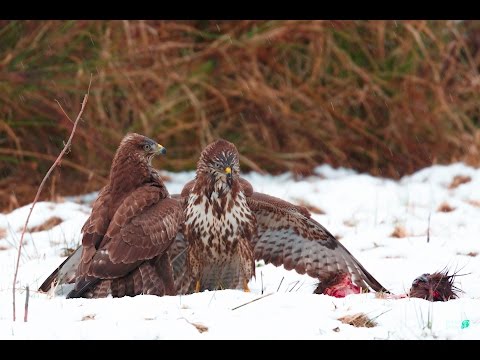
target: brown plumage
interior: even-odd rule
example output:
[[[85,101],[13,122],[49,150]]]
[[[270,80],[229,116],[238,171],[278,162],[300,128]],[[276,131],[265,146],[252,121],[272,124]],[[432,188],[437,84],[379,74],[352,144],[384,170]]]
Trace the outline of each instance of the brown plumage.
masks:
[[[323,226],[313,219],[306,208],[292,204],[272,196],[255,192],[249,182],[240,177],[239,155],[235,145],[224,140],[217,140],[205,148],[198,161],[195,179],[186,184],[181,194],[185,208],[185,224],[172,245],[170,256],[173,266],[178,293],[187,293],[196,290],[246,287],[246,284],[255,273],[255,258],[278,266],[282,265],[288,270],[294,269],[301,274],[307,274],[322,281],[329,281],[337,274],[349,274],[353,283],[365,290],[387,291]]]
[[[314,277],[320,281],[316,292],[338,295],[370,290],[388,292],[324,227],[313,219],[307,209],[268,195],[254,192],[250,183],[240,177],[238,152],[234,145],[224,140],[218,140],[205,148],[199,159],[196,177],[184,186],[181,195],[171,195],[174,199],[182,203],[185,209],[186,218],[168,251],[172,265],[177,293],[181,294],[196,291],[197,280],[200,286],[197,290],[246,287],[246,283],[255,273],[255,260],[260,260]],[[77,265],[81,248],[57,269],[59,283],[67,283]],[[42,285],[44,291],[51,287]],[[168,262],[164,261],[164,266],[168,268]],[[55,278],[53,273],[49,278]]]
[[[138,134],[128,134],[122,141],[113,159],[108,184],[102,189],[93,205],[92,213],[82,228],[82,247],[61,265],[57,276],[70,277],[72,268],[76,266],[75,279],[75,288],[68,294],[67,298],[82,297],[104,297],[110,294],[115,297],[149,294],[162,295],[175,293],[171,267],[166,251],[177,234],[179,226],[183,221],[183,208],[177,200],[171,198],[158,173],[151,165],[151,159],[156,155],[165,153],[165,149],[149,138]],[[39,289],[46,291],[55,277],[54,272]],[[81,258],[77,255],[81,251]]]

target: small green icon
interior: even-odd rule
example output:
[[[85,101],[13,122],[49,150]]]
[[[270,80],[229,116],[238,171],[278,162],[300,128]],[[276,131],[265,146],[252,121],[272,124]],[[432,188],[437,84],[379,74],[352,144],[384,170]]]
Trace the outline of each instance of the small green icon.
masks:
[[[464,329],[469,327],[470,325],[470,320],[463,320],[461,324],[461,329]]]

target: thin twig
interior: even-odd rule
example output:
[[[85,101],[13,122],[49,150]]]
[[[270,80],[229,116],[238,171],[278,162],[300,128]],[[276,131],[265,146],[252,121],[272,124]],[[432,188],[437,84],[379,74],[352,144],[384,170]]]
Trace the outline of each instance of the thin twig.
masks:
[[[277,289],[277,293],[278,292],[284,279],[284,277],[282,277],[282,278]]]
[[[264,293],[263,278],[263,273],[262,271],[260,272],[261,276],[261,295],[265,294]]]
[[[273,292],[266,294],[257,298],[240,305],[235,307],[231,309],[232,311],[247,305],[264,298],[269,296],[273,294]]]
[[[47,179],[55,168],[60,162],[63,156],[70,146],[79,121],[87,103],[91,85],[92,80],[92,76],[91,74],[89,85],[86,93],[82,102],[81,108],[73,125],[73,129],[67,142],[59,155],[44,177],[38,189],[35,197],[29,212],[22,231],[18,249],[17,253],[17,259],[13,281],[13,321],[16,321],[15,292],[16,294],[15,288],[19,267],[20,259],[24,236],[28,225],[28,223],[34,207],[45,184]],[[60,104],[60,108],[62,108]]]
[[[297,284],[298,286],[299,280],[298,280],[294,283],[293,287],[288,291],[290,292],[294,291],[293,290],[296,286]]]
[[[430,212],[428,217],[428,221],[427,236],[427,243],[429,243],[430,239],[430,224],[431,216],[431,212]]]
[[[55,100],[56,102],[59,106],[63,113],[72,124],[74,124],[74,122],[64,110],[60,103],[56,98]]]
[[[28,320],[28,316],[29,298],[30,293],[29,288],[29,287],[27,284],[26,289],[26,296],[24,312],[24,322],[27,322]]]

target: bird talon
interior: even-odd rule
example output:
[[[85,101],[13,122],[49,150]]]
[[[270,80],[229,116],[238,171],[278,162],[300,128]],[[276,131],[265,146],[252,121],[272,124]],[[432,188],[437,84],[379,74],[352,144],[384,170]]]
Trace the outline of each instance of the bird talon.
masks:
[[[243,280],[243,291],[246,292],[250,292],[250,290],[248,286],[248,282],[247,280]]]

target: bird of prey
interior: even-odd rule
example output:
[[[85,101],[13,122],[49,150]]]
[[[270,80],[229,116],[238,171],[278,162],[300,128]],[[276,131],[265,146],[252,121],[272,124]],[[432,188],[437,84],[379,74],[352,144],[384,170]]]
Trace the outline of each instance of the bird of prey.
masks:
[[[248,291],[247,283],[255,273],[255,260],[261,260],[289,270],[293,269],[300,274],[306,274],[319,280],[320,284],[316,292],[330,293],[326,285],[336,286],[336,279],[340,282],[341,294],[357,293],[362,289],[388,292],[359,262],[342,244],[319,223],[312,218],[308,210],[275,197],[253,191],[251,184],[240,176],[239,154],[235,145],[220,138],[206,147],[202,152],[198,161],[195,179],[185,185],[179,198],[185,205],[185,221],[169,252],[175,276],[175,281],[178,293],[229,288],[238,288]]]
[[[283,265],[285,269],[308,275],[320,281],[315,293],[341,296],[370,290],[388,292],[355,258],[342,244],[319,223],[313,219],[307,209],[272,196],[255,192],[249,182],[240,177],[239,154],[233,143],[220,139],[207,146],[201,154],[197,167],[196,177],[185,185],[181,194],[172,195],[172,200],[177,200],[184,208],[185,218],[168,252],[173,269],[176,293],[183,294],[207,289],[238,288],[248,290],[247,283],[255,273],[255,260],[263,260],[276,266]],[[81,247],[58,267],[47,279],[39,289],[47,292],[52,282],[70,283],[81,259],[79,254],[83,251]]]
[[[94,298],[112,295],[113,297],[134,296],[139,294],[172,295],[176,293],[172,275],[172,269],[166,251],[174,239],[183,220],[183,209],[179,202],[171,198],[157,171],[151,165],[152,158],[157,155],[166,153],[166,149],[151,139],[131,132],[123,138],[117,150],[112,163],[108,183],[100,192],[93,205],[91,214],[82,228],[82,246],[63,263],[41,286],[39,290],[48,291],[55,280],[70,280],[75,271],[75,286],[66,298],[88,297]]]

